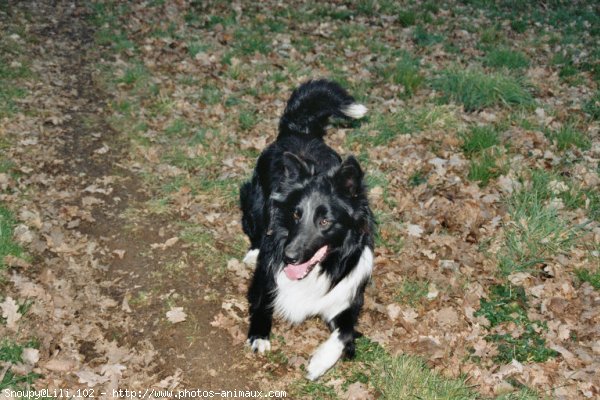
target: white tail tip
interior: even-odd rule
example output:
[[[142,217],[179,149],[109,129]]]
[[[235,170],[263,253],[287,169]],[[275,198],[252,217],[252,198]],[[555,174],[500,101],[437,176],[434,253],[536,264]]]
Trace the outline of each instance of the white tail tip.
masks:
[[[249,265],[255,265],[257,262],[258,257],[259,253],[259,249],[250,249],[252,250],[248,251],[244,258],[242,262]]]
[[[353,103],[341,111],[346,115],[354,119],[359,119],[363,117],[367,112],[368,110],[364,105],[356,103]]]

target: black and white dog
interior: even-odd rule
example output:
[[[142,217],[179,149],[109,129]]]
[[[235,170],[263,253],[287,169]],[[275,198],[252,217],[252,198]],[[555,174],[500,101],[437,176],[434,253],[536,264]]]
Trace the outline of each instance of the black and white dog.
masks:
[[[274,313],[296,324],[316,314],[324,319],[332,333],[328,340],[321,344],[312,356],[308,366],[307,378],[315,380],[331,368],[343,354],[350,358],[354,356],[355,327],[363,301],[365,287],[371,275],[373,264],[374,219],[368,203],[366,189],[363,183],[363,173],[357,160],[351,156],[342,161],[341,157],[323,141],[328,121],[331,116],[349,119],[363,117],[367,110],[336,83],[324,79],[304,83],[292,93],[280,122],[278,138],[263,151],[259,158],[251,181],[244,183],[240,190],[243,229],[250,239],[251,249],[245,258],[247,262],[255,260],[257,264],[248,294],[250,318],[248,342],[252,349],[262,353],[271,349],[269,338]]]

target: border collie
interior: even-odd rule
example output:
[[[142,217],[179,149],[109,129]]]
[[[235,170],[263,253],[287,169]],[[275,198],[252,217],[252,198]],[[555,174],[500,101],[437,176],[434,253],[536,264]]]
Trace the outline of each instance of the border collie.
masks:
[[[373,263],[373,237],[374,219],[368,203],[361,167],[353,155],[343,159],[323,141],[329,117],[356,119],[363,117],[367,110],[336,83],[324,79],[305,82],[292,93],[279,124],[279,132],[276,141],[267,147],[259,157],[252,179],[241,186],[240,193],[243,229],[250,239],[251,247],[244,261],[257,263],[248,293],[250,319],[248,337],[248,343],[252,350],[262,353],[271,349],[269,338],[274,314],[298,324],[310,316],[320,316],[328,325],[332,335],[313,353],[307,369],[307,379],[315,380],[333,366],[342,355],[352,359],[355,352],[355,327],[363,301],[365,287],[371,275]]]

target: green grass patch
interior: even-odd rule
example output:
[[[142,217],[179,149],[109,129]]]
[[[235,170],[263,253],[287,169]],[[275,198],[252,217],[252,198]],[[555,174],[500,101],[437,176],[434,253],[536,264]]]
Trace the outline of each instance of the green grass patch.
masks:
[[[393,64],[386,65],[385,67],[378,68],[377,73],[378,75],[383,77],[385,81],[393,84],[402,86],[403,90],[403,97],[411,97],[422,85],[424,81],[424,77],[420,71],[419,60],[406,53],[402,53],[398,60]]]
[[[407,9],[409,10],[400,10],[397,14],[397,19],[399,24],[404,27],[415,25],[415,24],[417,20],[417,15],[415,11],[413,10]]]
[[[600,290],[600,269],[593,270],[583,269],[579,269],[575,272],[578,279],[582,282],[587,282],[591,285],[597,290]]]
[[[208,105],[214,105],[220,103],[223,95],[221,91],[217,86],[210,84],[206,84],[201,90],[199,97],[200,101]]]
[[[461,148],[465,155],[469,157],[484,150],[500,144],[499,134],[496,128],[491,125],[486,125],[482,126],[473,126],[468,131],[459,133],[459,138],[463,141]]]
[[[328,375],[343,380],[341,387],[345,391],[353,382],[359,382],[373,387],[377,393],[377,398],[393,400],[402,399],[421,399],[425,400],[452,399],[478,399],[482,397],[468,385],[464,379],[448,379],[431,370],[421,358],[409,355],[392,356],[388,354],[382,346],[365,337],[356,339],[356,355],[355,359],[337,366]],[[324,399],[338,399],[335,388],[325,383],[326,379],[314,382],[303,379],[296,382],[292,387],[292,395],[299,398]]]
[[[365,337],[357,339],[357,360],[363,363],[365,367],[363,371],[382,399],[422,399],[426,400],[441,399],[477,399],[481,397],[462,379],[448,379],[429,369],[423,360],[417,357],[408,355],[391,356],[379,345]]]
[[[0,362],[8,363],[9,367],[0,380],[0,392],[5,389],[22,390],[29,388],[40,375],[33,373],[29,373],[25,375],[18,374],[12,371],[10,364],[14,364],[23,362],[22,357],[23,349],[27,347],[37,348],[39,346],[37,342],[32,340],[23,345],[20,345],[7,339],[3,339],[0,343]]]
[[[473,111],[495,106],[530,106],[534,104],[534,99],[520,79],[498,73],[487,74],[478,70],[454,70],[445,70],[433,83],[433,87],[441,92],[444,101],[460,103],[464,105],[466,111]]]
[[[334,388],[325,384],[320,381],[311,381],[304,379],[295,382],[291,387],[292,394],[298,396],[298,398],[308,398],[318,400],[332,400],[338,398]]]
[[[503,42],[504,38],[500,26],[492,26],[490,27],[486,27],[481,30],[480,37],[481,43],[488,45],[495,45],[499,43]]]
[[[0,205],[0,271],[5,267],[4,258],[9,255],[20,257],[23,253],[21,247],[13,240],[13,231],[16,223],[11,211]]]
[[[591,116],[594,120],[600,120],[600,90],[597,90],[593,96],[587,101],[585,103],[583,107],[583,111]]]
[[[258,116],[255,110],[249,109],[244,109],[240,111],[238,117],[238,121],[241,131],[248,131],[252,129],[258,122]]]
[[[529,182],[525,182],[523,188],[517,191],[507,200],[508,212],[512,221],[505,227],[505,246],[499,251],[500,268],[503,273],[507,275],[515,271],[525,271],[536,272],[536,266],[542,264],[551,257],[558,254],[567,252],[577,239],[580,227],[571,225],[558,215],[558,211],[548,203],[551,199],[557,197],[550,186],[553,176],[543,171],[532,171]]]
[[[480,309],[473,315],[478,316],[484,316],[490,323],[488,330],[497,332],[502,325],[513,323],[524,329],[519,336],[513,337],[514,329],[509,333],[492,333],[486,336],[487,341],[495,342],[498,347],[498,354],[494,357],[494,361],[504,364],[509,363],[513,359],[523,362],[545,362],[548,358],[557,356],[558,352],[545,347],[545,340],[539,333],[547,329],[544,325],[536,321],[530,321],[527,315],[527,299],[523,287],[507,284],[493,286],[490,291],[489,298],[480,300]]]
[[[232,258],[241,258],[247,249],[247,244],[241,235],[231,238],[226,242],[215,239],[213,232],[209,229],[201,225],[196,225],[188,223],[181,223],[182,229],[180,238],[191,245],[191,253],[203,262],[208,273],[218,275],[222,274],[226,271],[227,261]]]
[[[0,118],[6,117],[13,114],[18,111],[18,107],[17,100],[26,96],[27,91],[19,86],[16,81],[16,80],[28,77],[30,75],[30,71],[28,67],[20,63],[10,64],[2,57],[0,55]]]
[[[416,134],[428,129],[451,129],[455,127],[458,121],[456,113],[452,107],[445,105],[439,106],[431,106],[409,110],[403,110],[399,112],[387,114],[376,114],[366,119],[355,129],[349,134],[347,140],[348,144],[358,143],[374,145],[380,145],[387,144],[398,135],[409,134]]]
[[[183,119],[175,119],[170,125],[165,128],[164,133],[168,136],[181,137],[188,136],[190,128],[187,120]]]
[[[95,38],[96,43],[101,46],[109,47],[116,52],[120,52],[128,50],[134,50],[135,46],[133,42],[128,38],[127,34],[121,31],[120,29],[111,27],[103,27],[96,31]]]
[[[234,37],[233,48],[236,53],[243,56],[248,56],[257,53],[262,54],[266,54],[270,52],[271,48],[270,34],[264,30],[263,25],[257,25],[253,27],[239,27],[234,33]]]
[[[484,59],[484,64],[489,67],[496,68],[519,69],[523,69],[529,67],[530,61],[528,57],[522,52],[506,48],[491,49],[486,55]]]
[[[121,77],[117,78],[116,82],[119,84],[123,84],[127,86],[133,87],[141,84],[145,84],[148,80],[149,74],[147,70],[143,64],[134,64],[133,66],[126,68]]]
[[[525,33],[528,27],[528,23],[525,19],[515,18],[510,23],[511,29],[517,33]]]
[[[573,148],[578,148],[582,150],[589,150],[591,146],[591,140],[573,124],[565,124],[557,130],[549,130],[545,132],[546,137],[556,144],[557,148],[562,151],[564,151]]]
[[[421,47],[425,47],[434,45],[443,42],[444,38],[443,36],[439,34],[431,33],[425,28],[421,25],[417,25],[414,30],[413,35],[413,40],[415,44]]]
[[[408,185],[411,187],[416,187],[422,184],[427,182],[427,177],[425,173],[421,170],[417,170],[411,174],[408,180]]]
[[[405,279],[402,283],[397,292],[394,299],[399,303],[403,304],[407,304],[411,306],[416,306],[420,304],[427,295],[429,290],[429,282],[424,280],[419,280]]]
[[[471,158],[469,167],[468,176],[467,176],[469,180],[476,182],[482,187],[487,186],[491,180],[496,178],[503,174],[506,169],[505,167],[498,165],[499,152],[495,149],[488,149],[490,150],[480,152],[478,155]]]

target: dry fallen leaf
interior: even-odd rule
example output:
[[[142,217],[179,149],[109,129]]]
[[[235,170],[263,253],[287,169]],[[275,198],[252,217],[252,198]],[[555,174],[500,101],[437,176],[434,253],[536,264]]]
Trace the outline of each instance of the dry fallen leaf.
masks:
[[[62,358],[53,358],[41,366],[48,370],[56,372],[69,372],[73,370],[77,366],[77,362],[75,360]]]
[[[2,309],[2,317],[6,319],[6,323],[7,327],[15,331],[17,328],[16,322],[20,319],[22,315],[18,312],[18,305],[13,298],[9,296],[3,301],[5,302],[0,303],[0,309]]]
[[[421,237],[422,234],[424,230],[423,229],[423,228],[418,225],[410,224],[408,224],[407,228],[407,232],[409,236],[417,237]]]
[[[165,250],[170,247],[174,245],[179,241],[179,237],[173,237],[163,242],[165,243],[154,243],[150,245],[152,249],[158,249]]]
[[[30,348],[28,347],[23,349],[21,356],[23,362],[29,365],[34,366],[38,362],[40,357],[39,354],[39,350],[34,348]]]
[[[183,311],[183,307],[172,307],[166,314],[168,320],[172,323],[177,323],[185,321],[187,316],[185,312]]]
[[[342,398],[346,400],[370,400],[374,399],[373,395],[369,393],[369,392],[364,384],[360,382],[355,382],[348,386],[347,390],[343,393]]]
[[[94,387],[99,384],[107,382],[110,378],[107,376],[102,376],[95,373],[87,369],[79,371],[73,373],[79,378],[79,382],[82,383],[87,384],[88,387]]]

